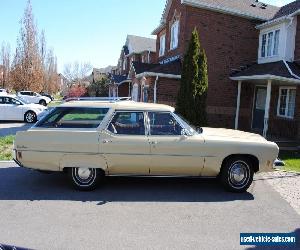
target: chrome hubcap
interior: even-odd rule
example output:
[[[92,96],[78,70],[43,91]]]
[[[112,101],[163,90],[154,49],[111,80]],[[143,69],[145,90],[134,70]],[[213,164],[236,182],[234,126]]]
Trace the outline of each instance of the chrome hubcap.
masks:
[[[78,170],[77,174],[80,179],[84,180],[88,180],[90,178],[92,171],[90,169],[86,168],[78,168]]]
[[[235,186],[243,186],[247,183],[248,177],[249,176],[248,169],[249,169],[247,164],[243,162],[236,162],[231,166],[230,170],[229,177],[231,183]]]

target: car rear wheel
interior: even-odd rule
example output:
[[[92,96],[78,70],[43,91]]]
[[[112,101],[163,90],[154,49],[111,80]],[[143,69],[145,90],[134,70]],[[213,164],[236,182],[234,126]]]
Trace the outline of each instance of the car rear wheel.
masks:
[[[29,123],[33,123],[36,122],[37,118],[36,114],[32,111],[29,111],[25,113],[24,118],[25,122]]]
[[[39,103],[40,105],[47,106],[47,104],[45,100],[40,100]]]
[[[90,168],[76,167],[78,168],[73,168],[69,169],[68,173],[69,179],[71,183],[77,190],[84,191],[90,191],[95,189],[104,175],[101,171],[101,170],[94,168]]]
[[[239,193],[244,192],[249,188],[253,181],[253,177],[254,173],[252,163],[248,158],[244,157],[234,157],[230,159],[223,163],[223,166],[221,172],[221,181],[223,185],[228,191],[235,192]]]

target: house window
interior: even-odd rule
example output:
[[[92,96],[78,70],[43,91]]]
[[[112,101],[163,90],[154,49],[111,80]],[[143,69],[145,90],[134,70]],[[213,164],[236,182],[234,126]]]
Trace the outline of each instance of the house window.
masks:
[[[177,20],[172,24],[171,28],[171,32],[170,47],[171,50],[176,49],[178,46],[179,30],[179,21]]]
[[[294,116],[295,109],[296,93],[296,88],[286,87],[282,87],[279,91],[279,95],[277,111],[277,115],[283,117],[289,118],[293,118]]]
[[[165,53],[165,40],[166,36],[164,33],[160,38],[160,45],[159,56],[163,56]]]
[[[276,30],[262,35],[261,44],[261,56],[262,58],[274,56],[277,56],[279,52],[279,40],[280,30]]]

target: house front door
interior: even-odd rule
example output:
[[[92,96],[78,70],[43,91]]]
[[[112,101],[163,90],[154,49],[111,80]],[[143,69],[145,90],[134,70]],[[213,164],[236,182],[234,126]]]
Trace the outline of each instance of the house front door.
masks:
[[[262,133],[264,126],[264,118],[266,101],[267,89],[266,87],[256,87],[255,92],[255,97],[254,104],[253,115],[252,128],[257,131],[261,133]]]

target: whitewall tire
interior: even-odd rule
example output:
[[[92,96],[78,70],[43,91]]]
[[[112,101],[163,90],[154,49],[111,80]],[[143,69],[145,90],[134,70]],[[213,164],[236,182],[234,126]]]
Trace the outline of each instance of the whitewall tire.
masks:
[[[86,191],[90,191],[95,189],[104,175],[103,174],[99,169],[93,168],[89,168],[78,167],[74,168],[69,168],[68,173],[69,179],[71,183],[77,190]]]
[[[253,174],[254,176],[253,166],[252,162],[246,157],[241,156],[237,156],[231,158],[225,162],[223,164],[221,171],[221,181],[223,185],[228,191],[235,192],[239,193],[244,192],[249,188],[253,181]]]

